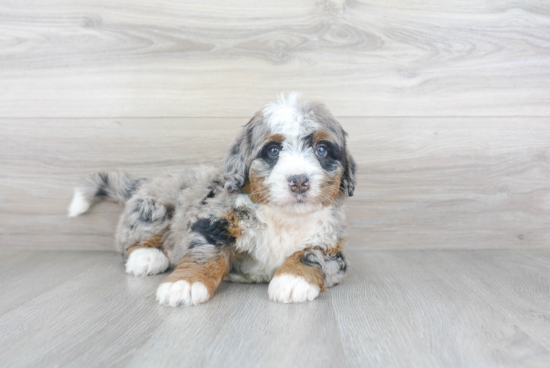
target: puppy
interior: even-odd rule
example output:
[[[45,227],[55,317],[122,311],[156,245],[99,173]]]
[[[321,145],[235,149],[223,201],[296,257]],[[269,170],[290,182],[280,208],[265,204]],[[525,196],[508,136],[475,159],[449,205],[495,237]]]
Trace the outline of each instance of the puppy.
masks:
[[[74,217],[87,211],[91,205],[103,199],[109,199],[126,204],[116,232],[116,248],[126,256],[126,272],[138,276],[159,274],[174,266],[173,272],[158,287],[156,296],[159,303],[168,306],[195,305],[209,301],[222,280],[249,283],[269,282],[268,293],[271,300],[284,303],[312,301],[324,290],[341,282],[346,272],[347,263],[342,253],[345,231],[344,199],[353,195],[355,184],[355,163],[346,146],[346,133],[323,104],[317,103],[302,103],[299,94],[293,92],[287,97],[280,95],[277,102],[269,104],[240,129],[236,141],[225,157],[222,167],[198,167],[168,174],[152,179],[134,179],[117,172],[93,174],[75,193],[69,209],[69,216]]]

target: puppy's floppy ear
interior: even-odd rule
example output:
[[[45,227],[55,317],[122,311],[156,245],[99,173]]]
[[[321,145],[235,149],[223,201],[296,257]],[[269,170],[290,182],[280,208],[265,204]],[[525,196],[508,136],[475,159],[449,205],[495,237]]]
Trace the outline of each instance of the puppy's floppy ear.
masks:
[[[349,152],[347,152],[346,159],[346,163],[342,177],[341,182],[341,186],[343,193],[347,194],[349,197],[353,196],[356,183],[356,165],[355,161]]]
[[[257,113],[245,126],[241,127],[234,144],[230,150],[225,156],[223,165],[224,169],[225,189],[230,192],[235,192],[243,186],[248,176],[248,171],[254,146],[254,128],[263,121],[263,116],[261,113]]]

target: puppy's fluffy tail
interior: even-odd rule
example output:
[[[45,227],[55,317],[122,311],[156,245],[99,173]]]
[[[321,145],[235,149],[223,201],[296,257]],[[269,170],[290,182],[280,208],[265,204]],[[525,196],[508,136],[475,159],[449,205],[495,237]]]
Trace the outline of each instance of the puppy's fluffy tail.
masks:
[[[75,217],[86,212],[93,204],[104,199],[109,199],[121,203],[125,203],[132,195],[138,185],[143,179],[137,180],[131,178],[121,172],[97,172],[88,177],[81,186],[75,188],[73,199],[68,209],[68,217]]]

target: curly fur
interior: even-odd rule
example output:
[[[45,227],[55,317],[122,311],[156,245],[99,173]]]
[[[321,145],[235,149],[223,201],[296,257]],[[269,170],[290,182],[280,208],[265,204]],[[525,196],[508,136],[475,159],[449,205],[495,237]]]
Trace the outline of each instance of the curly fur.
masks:
[[[347,269],[347,263],[341,251],[345,230],[344,199],[353,195],[355,184],[355,163],[347,148],[346,133],[322,103],[302,103],[299,94],[291,93],[268,105],[240,129],[236,140],[219,167],[199,167],[166,174],[152,179],[133,179],[122,173],[95,173],[75,190],[75,196],[69,210],[70,217],[79,215],[100,199],[109,199],[126,204],[116,231],[116,248],[126,256],[131,255],[126,271],[138,275],[163,272],[168,264],[177,269],[161,286],[157,295],[159,302],[166,305],[189,305],[201,303],[212,297],[216,288],[223,279],[236,282],[274,282],[270,289],[270,298],[275,301],[292,302],[311,300],[326,288],[340,283]],[[297,175],[304,180],[300,191],[293,189],[293,179]]]

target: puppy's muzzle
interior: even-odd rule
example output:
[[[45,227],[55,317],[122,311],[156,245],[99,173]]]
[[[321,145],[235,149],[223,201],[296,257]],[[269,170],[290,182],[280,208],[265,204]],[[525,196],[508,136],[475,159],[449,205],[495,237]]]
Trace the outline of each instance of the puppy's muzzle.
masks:
[[[307,176],[303,174],[301,175],[294,175],[289,178],[289,185],[292,192],[297,194],[301,194],[306,192],[309,188],[309,180]]]

